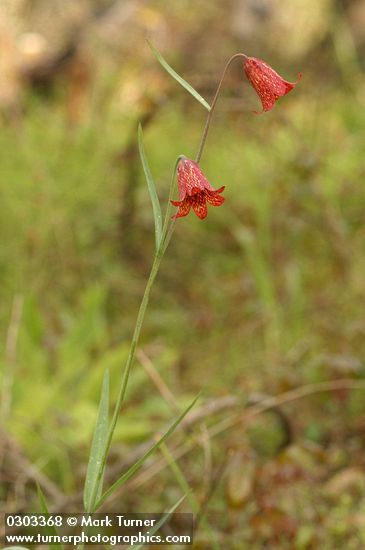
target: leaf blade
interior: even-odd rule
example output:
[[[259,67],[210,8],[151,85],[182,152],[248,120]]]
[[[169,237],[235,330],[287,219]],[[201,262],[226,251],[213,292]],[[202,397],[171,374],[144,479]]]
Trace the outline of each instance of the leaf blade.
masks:
[[[84,502],[85,510],[90,512],[93,505],[93,500],[97,500],[101,494],[103,475],[100,475],[100,471],[104,469],[104,465],[102,462],[108,438],[108,423],[109,401],[109,372],[107,368],[104,374],[97,418],[91,446],[89,459],[84,487]]]
[[[183,87],[199,102],[209,111],[211,111],[211,108],[208,102],[187,82],[169,65],[160,53],[148,39],[147,42],[154,55],[158,61],[167,72]]]
[[[175,458],[170,452],[166,444],[163,442],[160,446],[160,450],[171,470],[178,484],[187,497],[192,511],[198,517],[202,510],[200,505],[194,495],[194,493],[185,477],[183,472]],[[221,548],[217,540],[212,528],[204,516],[205,515],[201,515],[200,521],[205,527],[209,533],[211,540],[213,550],[220,550]]]
[[[138,140],[139,152],[141,161],[146,179],[152,205],[154,218],[155,228],[155,235],[156,249],[158,249],[162,236],[162,216],[161,209],[155,186],[149,166],[145,152],[143,137],[143,133],[141,124],[139,124],[138,129]]]
[[[152,535],[158,531],[164,524],[179,506],[185,499],[187,495],[185,494],[172,506],[166,514],[166,516],[162,518],[161,519],[153,528],[149,530],[149,534]],[[129,550],[132,548],[135,550],[139,550],[146,544],[142,543],[136,547],[135,545],[131,546],[130,546],[126,549]]]
[[[41,511],[44,514],[48,514],[50,513],[47,505],[45,497],[43,493],[39,484],[37,482],[37,493]],[[46,525],[44,528],[45,529],[45,533],[49,536],[57,536],[59,535],[56,528],[53,526]],[[52,545],[50,542],[50,548],[57,548],[61,550],[63,550],[63,545],[60,543],[54,542]]]
[[[200,394],[199,393],[192,402],[179,416],[167,430],[164,434],[145,454],[140,458],[121,476],[110,486],[108,490],[106,490],[96,504],[96,508],[100,507],[111,494],[119,487],[129,480],[133,475],[143,464],[150,455],[172,434],[183,419],[189,412],[193,407],[199,398]]]

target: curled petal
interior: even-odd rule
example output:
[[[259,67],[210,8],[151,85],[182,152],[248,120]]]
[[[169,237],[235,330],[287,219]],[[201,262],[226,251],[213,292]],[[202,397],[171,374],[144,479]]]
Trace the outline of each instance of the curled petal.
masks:
[[[186,216],[190,213],[191,205],[189,197],[188,197],[182,201],[171,201],[171,203],[179,208],[177,214],[176,214],[171,218],[175,219]]]
[[[206,197],[204,193],[200,193],[195,195],[191,199],[192,206],[197,217],[201,219],[202,220],[206,218],[207,214],[207,212]]]
[[[209,204],[213,206],[219,206],[223,204],[225,200],[226,199],[215,192],[211,192],[207,191],[206,194],[206,199],[208,203]]]

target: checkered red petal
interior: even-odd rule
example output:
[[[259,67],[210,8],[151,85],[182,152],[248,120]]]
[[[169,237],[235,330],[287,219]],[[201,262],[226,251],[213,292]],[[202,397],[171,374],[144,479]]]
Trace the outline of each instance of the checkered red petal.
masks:
[[[185,200],[181,201],[170,201],[173,205],[178,207],[178,211],[176,215],[173,216],[174,219],[187,216],[189,214],[191,207],[191,200],[188,196]]]
[[[214,190],[201,170],[197,163],[184,157],[180,161],[178,167],[178,184],[180,200],[184,199],[186,195],[191,196],[205,189]]]
[[[219,195],[217,190],[216,192],[206,191],[206,199],[207,203],[213,206],[219,206],[223,204],[225,200],[225,198]]]
[[[201,219],[202,220],[206,218],[207,214],[207,210],[206,197],[204,192],[200,192],[202,193],[196,194],[192,197],[191,198],[191,204],[197,217]]]
[[[207,215],[207,202],[212,206],[219,206],[224,203],[224,198],[219,195],[224,189],[224,185],[217,190],[211,186],[197,163],[183,156],[178,165],[178,184],[180,201],[171,201],[173,205],[180,208],[174,218],[182,217],[187,215],[192,207],[197,216],[201,219],[205,219]]]
[[[253,87],[259,96],[262,103],[263,111],[266,112],[270,110],[274,105],[277,99],[289,93],[295,86],[298,81],[294,84],[283,79],[278,73],[262,60],[252,57],[248,57],[244,63],[244,69],[247,77]],[[302,77],[300,74],[298,80]]]

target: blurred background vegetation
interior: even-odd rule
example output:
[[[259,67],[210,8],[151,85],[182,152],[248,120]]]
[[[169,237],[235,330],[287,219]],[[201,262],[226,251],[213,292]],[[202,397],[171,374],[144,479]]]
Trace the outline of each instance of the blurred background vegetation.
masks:
[[[201,389],[201,418],[167,442],[209,522],[196,530],[196,548],[212,548],[213,537],[224,548],[362,549],[365,544],[365,392],[345,389],[305,396],[244,422],[245,404],[307,385],[339,379],[365,379],[365,231],[364,142],[365,112],[365,5],[363,0],[184,0],[168,3],[154,0],[0,0],[0,229],[1,499],[6,512],[38,510],[35,481],[40,483],[53,510],[78,510],[104,369],[109,366],[115,391],[125,357],[154,247],[153,217],[136,145],[136,126],[142,121],[148,156],[161,200],[165,200],[175,157],[182,153],[194,159],[206,114],[199,104],[162,71],[145,42],[148,36],[174,68],[210,101],[227,58],[238,51],[265,59],[290,82],[302,71],[302,82],[267,115],[253,115],[260,105],[238,62],[229,72],[201,164],[213,186],[226,185],[224,207],[210,210],[204,224],[192,215],[179,222],[154,290],[128,392],[128,401],[121,414],[106,479],[112,483],[151,438]],[[156,455],[104,509],[114,511],[164,511],[178,499],[182,491],[162,455]]]

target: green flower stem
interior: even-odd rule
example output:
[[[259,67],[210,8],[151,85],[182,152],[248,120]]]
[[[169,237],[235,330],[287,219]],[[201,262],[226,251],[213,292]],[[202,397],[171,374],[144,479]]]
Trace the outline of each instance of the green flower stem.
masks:
[[[200,161],[203,151],[207,137],[210,125],[215,108],[221,89],[226,73],[231,64],[235,59],[239,58],[247,59],[246,55],[242,53],[237,53],[230,58],[227,63],[224,69],[220,80],[214,97],[211,106],[209,113],[208,112],[206,123],[203,132],[196,160],[197,164]]]
[[[98,478],[90,500],[91,504],[88,513],[95,512],[99,486],[101,481],[106,461],[109,453],[121,406],[124,400],[131,369],[133,362],[149,300],[152,288],[159,270],[162,259],[169,243],[175,226],[175,220],[171,220],[171,207],[170,201],[173,195],[174,191],[175,176],[178,163],[181,157],[180,155],[175,163],[174,170],[170,184],[169,197],[164,222],[160,244],[155,254],[150,273],[141,302],[138,313],[128,356],[123,372],[119,392],[109,430],[105,451],[101,461],[103,466],[98,473]]]

